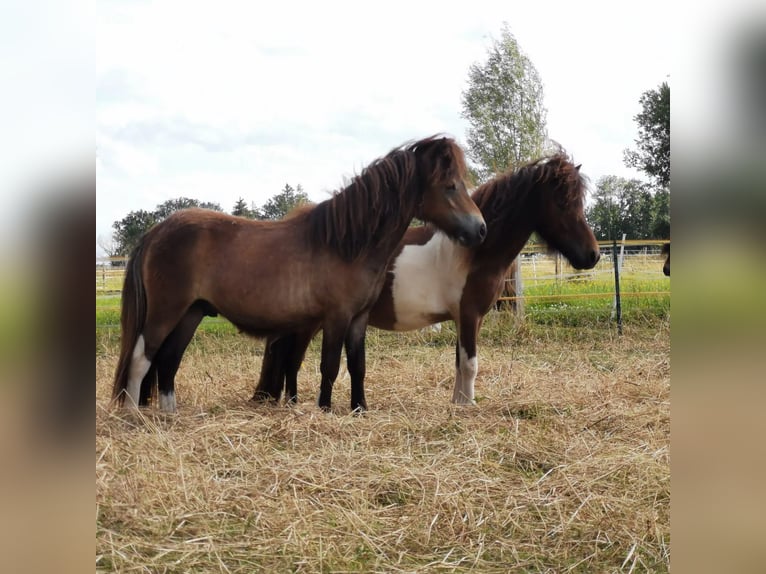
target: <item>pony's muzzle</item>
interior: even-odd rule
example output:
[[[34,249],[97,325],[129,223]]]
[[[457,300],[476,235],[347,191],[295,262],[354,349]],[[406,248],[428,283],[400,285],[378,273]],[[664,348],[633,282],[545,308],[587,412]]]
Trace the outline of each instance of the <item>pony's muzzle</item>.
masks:
[[[461,217],[459,230],[456,236],[459,243],[467,247],[472,247],[481,244],[487,236],[487,228],[483,218],[470,215]]]
[[[595,249],[590,249],[585,251],[579,256],[577,260],[570,260],[570,263],[577,269],[593,269],[600,259],[601,255],[600,251],[597,246]]]

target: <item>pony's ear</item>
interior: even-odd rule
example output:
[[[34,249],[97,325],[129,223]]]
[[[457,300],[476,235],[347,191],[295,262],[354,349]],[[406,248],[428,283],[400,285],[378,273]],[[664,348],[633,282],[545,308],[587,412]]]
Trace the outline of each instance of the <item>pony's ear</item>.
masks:
[[[436,147],[434,154],[440,168],[443,169],[448,170],[452,168],[455,161],[454,152],[450,143],[446,138],[441,138],[443,139],[437,140]]]
[[[442,162],[444,166],[448,168],[452,166],[454,162],[454,155],[453,150],[448,141],[445,139],[440,151],[440,157]]]
[[[578,171],[579,171],[582,165],[583,164],[579,164],[575,166],[575,170]]]

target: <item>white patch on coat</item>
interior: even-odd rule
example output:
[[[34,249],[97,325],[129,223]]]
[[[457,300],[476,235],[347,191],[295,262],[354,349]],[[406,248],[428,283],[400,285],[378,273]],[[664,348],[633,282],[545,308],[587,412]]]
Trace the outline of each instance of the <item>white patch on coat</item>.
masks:
[[[128,397],[126,401],[126,405],[134,408],[138,407],[141,382],[151,367],[151,363],[145,355],[145,344],[143,335],[140,335],[136,343],[132,356],[127,387],[127,391]]]
[[[401,331],[411,330],[425,327],[433,323],[432,316],[450,313],[453,317],[458,313],[460,301],[469,270],[469,255],[467,249],[450,240],[444,233],[438,232],[424,245],[406,245],[393,264],[392,296],[395,316],[394,330]]]
[[[453,392],[452,403],[460,405],[475,405],[475,399],[474,389],[476,376],[478,372],[478,360],[477,355],[469,359],[464,349],[461,345],[459,348],[459,364],[456,369],[456,375],[455,386]]]
[[[176,412],[176,401],[174,391],[170,391],[167,393],[159,392],[159,404],[161,411],[171,413]]]

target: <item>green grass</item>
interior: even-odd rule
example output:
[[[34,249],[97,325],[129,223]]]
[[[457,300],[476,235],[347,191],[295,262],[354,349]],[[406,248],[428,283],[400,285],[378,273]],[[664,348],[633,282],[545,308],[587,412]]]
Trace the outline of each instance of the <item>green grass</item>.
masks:
[[[120,310],[121,298],[119,294],[99,295],[97,293],[96,300],[96,332],[103,331],[115,330],[119,332],[120,326]],[[237,332],[237,328],[225,319],[218,317],[205,317],[199,328],[202,332],[229,334]]]
[[[584,325],[605,324],[612,322],[614,281],[598,280],[553,281],[539,282],[524,288],[526,320],[540,325],[580,326]],[[635,277],[628,277],[621,281],[621,306],[623,323],[634,322],[644,322],[654,319],[666,317],[670,311],[670,295],[659,293],[670,289],[668,281]]]
[[[525,286],[525,321],[534,324],[553,326],[568,326],[572,327],[613,323],[612,315],[613,303],[613,281],[603,275],[595,279],[566,280],[558,282],[554,280],[531,282]],[[621,283],[621,302],[623,323],[637,322],[641,323],[667,317],[670,311],[670,293],[670,287],[669,280],[628,275]],[[96,329],[120,329],[120,295],[101,295],[96,297]],[[224,319],[206,317],[200,326],[201,331],[211,333],[236,333],[236,328]]]

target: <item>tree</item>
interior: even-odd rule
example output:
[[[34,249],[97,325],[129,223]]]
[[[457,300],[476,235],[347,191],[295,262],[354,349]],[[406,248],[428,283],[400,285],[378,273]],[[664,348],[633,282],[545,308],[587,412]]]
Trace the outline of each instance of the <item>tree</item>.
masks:
[[[629,239],[647,239],[655,237],[653,227],[655,221],[656,201],[648,185],[636,179],[629,180],[616,176],[605,176],[598,180],[594,195],[595,203],[586,210],[586,217],[598,240],[620,239],[624,232]]]
[[[543,86],[538,73],[531,61],[522,51],[506,24],[503,28],[500,41],[495,41],[489,50],[487,60],[483,64],[475,63],[469,69],[468,87],[462,94],[462,117],[470,122],[467,132],[468,156],[476,165],[474,172],[479,183],[509,168],[539,157],[543,154],[546,138],[546,110],[543,104]]]
[[[108,258],[117,256],[118,246],[117,242],[116,242],[112,233],[107,234],[109,235],[99,235],[97,238],[97,244]]]
[[[116,255],[123,256],[128,256],[146,231],[154,225],[157,221],[156,213],[143,210],[132,211],[122,219],[113,223],[114,234],[114,238],[117,244],[117,250]]]
[[[653,238],[662,239],[670,239],[670,213],[669,209],[670,197],[669,189],[660,189],[655,192],[654,197],[654,206],[651,224],[651,233]]]
[[[296,207],[305,203],[309,202],[309,199],[299,183],[295,189],[286,183],[280,193],[272,197],[260,210],[260,219],[276,220],[281,219]]]
[[[264,219],[260,215],[259,210],[255,208],[248,207],[248,206],[244,199],[240,197],[236,202],[232,211],[232,215],[253,219]]]
[[[218,211],[222,211],[219,204],[210,202],[201,202],[195,199],[183,197],[169,200],[158,205],[154,211],[139,210],[131,212],[122,219],[113,223],[114,235],[114,240],[116,244],[116,256],[128,256],[144,234],[154,225],[167,217],[172,213],[181,209],[192,207],[196,207]]]
[[[652,178],[660,189],[670,189],[670,89],[668,83],[664,82],[655,90],[650,90],[643,93],[639,100],[644,110],[633,118],[638,123],[639,131],[639,137],[635,141],[639,150],[624,150],[624,161],[627,166],[632,167],[644,172]]]

